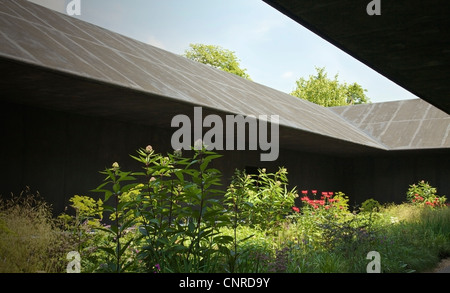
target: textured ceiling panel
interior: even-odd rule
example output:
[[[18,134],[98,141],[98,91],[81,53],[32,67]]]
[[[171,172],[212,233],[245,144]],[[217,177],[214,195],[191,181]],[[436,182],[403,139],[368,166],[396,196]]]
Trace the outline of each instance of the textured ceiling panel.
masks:
[[[170,114],[177,111],[174,102],[202,106],[226,113],[251,115],[280,115],[280,125],[293,130],[301,131],[378,149],[386,149],[381,144],[330,110],[267,87],[189,60],[185,58],[81,21],[47,9],[24,0],[0,0],[0,55],[4,60],[8,59],[49,70],[87,79],[94,82],[114,85],[153,96],[163,97],[172,104]],[[89,96],[88,105],[78,105],[71,95],[58,95],[59,101],[53,103],[69,110],[70,104],[79,111],[84,106],[91,115],[106,113],[104,108],[97,109],[92,105],[98,105],[97,99],[102,100],[101,94],[93,97],[86,88],[84,99]],[[53,88],[50,80],[34,85],[40,89],[34,93],[46,92],[48,96],[34,97],[33,103],[38,104],[38,99],[50,99],[49,93]],[[122,96],[116,97],[116,108],[109,111],[116,113],[126,110],[125,103],[132,104],[131,97]],[[11,88],[21,76],[8,76],[12,80],[3,79],[1,85],[4,92],[15,92]],[[25,95],[13,94],[15,98],[24,99],[16,102],[27,102]],[[150,109],[140,108],[132,111],[146,111]],[[185,107],[180,106],[179,111],[185,111]],[[33,84],[28,84],[30,92]],[[5,69],[13,66],[9,63]],[[291,137],[296,134],[290,131]]]
[[[450,77],[450,6],[447,0],[420,0],[396,1],[381,0],[381,15],[375,16],[369,16],[366,11],[366,7],[372,1],[368,0],[300,0],[262,0],[302,25],[419,97],[450,114],[450,85],[448,81]]]
[[[391,149],[396,150],[421,149],[450,148],[450,116],[444,112],[428,103],[419,99],[382,103],[337,107],[331,109],[362,130]]]

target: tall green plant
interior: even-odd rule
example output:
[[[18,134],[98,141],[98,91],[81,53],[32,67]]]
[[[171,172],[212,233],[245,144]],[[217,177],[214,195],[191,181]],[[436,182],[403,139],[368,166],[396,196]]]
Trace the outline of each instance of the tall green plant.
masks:
[[[126,271],[132,262],[122,257],[133,240],[132,238],[125,243],[121,242],[126,229],[132,227],[135,221],[134,217],[127,217],[127,214],[133,206],[134,202],[130,201],[120,202],[121,196],[136,187],[137,183],[123,184],[131,181],[135,181],[136,179],[131,172],[125,172],[120,170],[120,165],[116,162],[112,166],[99,173],[107,176],[102,184],[92,191],[104,193],[104,203],[103,210],[111,213],[112,224],[107,227],[98,227],[97,229],[108,233],[113,240],[113,246],[109,243],[98,248],[105,252],[109,257],[106,261],[105,271],[118,273]],[[112,205],[106,205],[106,204],[112,201]]]
[[[253,234],[242,239],[238,239],[237,231],[240,224],[245,222],[249,215],[249,211],[253,208],[253,204],[248,201],[248,197],[247,195],[249,191],[256,187],[254,184],[255,180],[249,175],[239,170],[235,170],[235,173],[224,197],[225,204],[227,208],[227,214],[232,225],[233,233],[233,246],[228,257],[229,271],[233,273],[237,270],[238,259],[241,254],[238,250],[238,243],[243,242],[253,236]]]
[[[288,215],[294,205],[294,201],[297,196],[296,187],[289,190],[288,187],[287,169],[283,168],[279,168],[277,172],[273,173],[266,172],[266,169],[260,169],[258,175],[248,175],[244,173],[237,173],[234,178],[233,183],[233,187],[228,189],[228,197],[235,193],[239,194],[241,198],[239,208],[244,215],[241,220],[250,226],[257,226],[263,229],[269,229],[279,226],[284,217]]]
[[[144,179],[145,184],[141,187],[135,216],[141,219],[139,228],[144,244],[139,256],[150,268],[157,264],[161,267],[161,271],[174,272],[205,272],[212,269],[210,260],[217,260],[218,254],[227,249],[225,245],[233,239],[226,236],[218,235],[218,229],[224,225],[228,225],[228,218],[224,216],[222,203],[220,199],[223,192],[215,187],[221,185],[221,171],[208,167],[212,161],[220,157],[217,153],[207,151],[204,147],[199,150],[194,149],[192,157],[184,158],[179,150],[165,157],[155,153],[149,145],[146,149],[140,149],[137,156],[131,156],[143,164],[143,172],[134,173]]]

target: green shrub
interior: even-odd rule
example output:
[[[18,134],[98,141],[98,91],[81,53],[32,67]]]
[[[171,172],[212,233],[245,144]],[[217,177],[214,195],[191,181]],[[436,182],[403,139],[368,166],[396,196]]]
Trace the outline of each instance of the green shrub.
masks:
[[[368,213],[379,212],[380,208],[381,208],[381,204],[377,201],[373,199],[367,199],[361,204],[360,211],[363,212]]]
[[[446,198],[445,196],[437,196],[437,189],[431,186],[429,183],[423,180],[415,184],[411,185],[406,193],[408,202],[412,203],[414,205],[421,205],[421,206],[425,205],[431,207],[440,207],[445,206]]]
[[[228,245],[234,238],[219,234],[218,230],[223,226],[229,226],[230,222],[220,198],[224,192],[216,188],[220,183],[220,171],[209,166],[212,161],[221,156],[204,148],[193,151],[193,156],[184,158],[179,150],[166,156],[156,153],[151,146],[137,150],[137,156],[130,156],[142,164],[143,171],[134,172],[122,170],[117,162],[102,172],[106,177],[103,183],[93,191],[104,194],[104,200],[98,201],[84,197],[75,197],[71,199],[73,208],[77,211],[73,222],[77,223],[87,223],[90,238],[83,246],[83,255],[89,255],[88,270],[106,272],[148,272],[156,270],[163,272],[210,272],[224,270],[223,260],[230,254]],[[109,221],[109,225],[100,224],[103,216]],[[92,241],[97,242],[97,248],[92,249]],[[79,224],[75,230],[79,230]]]
[[[249,175],[237,170],[233,178],[231,185],[229,186],[225,195],[225,199],[228,204],[228,211],[232,213],[236,212],[240,214],[240,223],[263,229],[271,229],[280,226],[284,219],[291,212],[295,199],[299,196],[296,192],[296,188],[288,189],[287,169],[280,167],[276,173],[269,173],[264,169],[259,169],[259,174],[255,175]]]

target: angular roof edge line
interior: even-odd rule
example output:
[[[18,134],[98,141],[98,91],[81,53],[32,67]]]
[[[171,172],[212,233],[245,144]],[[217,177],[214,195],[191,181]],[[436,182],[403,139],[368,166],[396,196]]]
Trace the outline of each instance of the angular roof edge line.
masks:
[[[374,137],[370,134],[366,132],[362,129],[358,127],[353,123],[347,119],[343,116],[338,113],[334,112],[331,108],[326,108],[329,112],[340,117],[352,127],[362,133],[366,136],[379,144],[379,145],[383,147],[379,149],[390,150],[391,148],[378,139]],[[342,106],[345,107],[351,107],[349,106]]]
[[[209,105],[190,102],[170,96],[157,93],[153,93],[141,88],[133,87],[124,85],[124,84],[108,80],[81,74],[79,72],[71,71],[66,69],[56,68],[39,64],[31,61],[22,59],[0,52],[0,58],[10,62],[23,64],[26,66],[30,66],[59,75],[74,77],[87,81],[102,84],[102,85],[116,87],[146,95],[155,96],[173,101],[174,102],[186,105],[191,105],[194,107],[201,107],[215,112],[219,112],[230,115],[241,115],[246,116],[249,114],[241,113],[235,113],[228,110],[215,108]],[[279,123],[279,126],[284,128],[320,136],[367,147],[375,149],[388,150],[386,146],[366,133],[346,120],[345,118],[325,107],[323,107],[324,110],[329,112],[346,122],[347,125],[363,136],[369,138],[374,145],[364,144],[345,139],[335,137],[322,133],[315,132],[308,129],[297,128],[284,123]]]

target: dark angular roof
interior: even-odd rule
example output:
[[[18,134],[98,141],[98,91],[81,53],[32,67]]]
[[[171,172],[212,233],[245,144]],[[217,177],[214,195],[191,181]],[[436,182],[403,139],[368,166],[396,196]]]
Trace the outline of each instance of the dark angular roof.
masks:
[[[420,99],[394,102],[379,103],[330,108],[335,112],[339,114],[354,125],[385,145],[391,150],[425,149],[440,148],[450,148],[450,116],[437,108]]]
[[[366,9],[371,0],[363,0],[359,1],[351,0],[262,0],[302,25],[411,92],[449,114],[450,112],[450,87],[448,81],[450,77],[450,6],[447,0],[419,0],[397,1],[383,0],[379,1],[382,15],[368,16]]]

